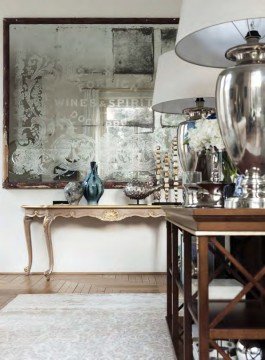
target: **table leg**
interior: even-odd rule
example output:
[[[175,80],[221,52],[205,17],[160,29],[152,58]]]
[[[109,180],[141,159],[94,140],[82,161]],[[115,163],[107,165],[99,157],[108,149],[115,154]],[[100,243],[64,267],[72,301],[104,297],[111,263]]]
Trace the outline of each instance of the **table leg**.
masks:
[[[198,256],[198,311],[199,333],[199,359],[208,359],[209,355],[209,310],[208,287],[209,282],[208,263],[208,245],[209,237],[199,237],[198,240],[199,245]]]
[[[184,360],[190,360],[193,358],[192,353],[192,318],[189,310],[189,306],[192,301],[192,296],[191,281],[192,283],[191,275],[192,277],[191,264],[192,259],[191,255],[192,245],[191,235],[185,231],[183,232],[184,248],[184,305]],[[200,357],[200,359],[208,359],[208,357]]]
[[[176,281],[179,278],[178,273],[179,272],[178,265],[178,227],[174,225],[172,225],[172,339],[177,356],[179,355],[180,328],[179,319],[179,290]]]
[[[54,264],[54,260],[52,243],[51,234],[51,224],[53,220],[54,219],[49,216],[45,216],[45,217],[43,221],[44,232],[46,240],[46,244],[48,253],[49,261],[49,266],[48,270],[45,271],[44,274],[48,282],[50,280],[50,276],[53,270]]]
[[[32,246],[31,231],[30,227],[32,220],[32,218],[25,216],[24,219],[24,229],[26,242],[27,246],[28,256],[28,264],[24,269],[26,275],[29,275],[31,270],[32,264]]]
[[[172,267],[172,227],[171,223],[167,220],[167,317],[166,317],[169,329],[172,335],[172,273],[171,275]]]

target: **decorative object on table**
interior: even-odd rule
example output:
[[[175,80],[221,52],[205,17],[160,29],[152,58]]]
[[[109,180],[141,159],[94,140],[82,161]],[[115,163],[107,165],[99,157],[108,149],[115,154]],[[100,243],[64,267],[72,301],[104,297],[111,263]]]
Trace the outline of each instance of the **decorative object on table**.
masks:
[[[181,123],[178,127],[177,133],[178,145],[178,154],[181,166],[184,171],[194,171],[197,169],[198,159],[198,153],[194,147],[190,146],[188,139],[191,133],[196,127],[198,121],[204,117],[209,115],[215,112],[215,108],[209,108],[204,106],[204,98],[197,98],[195,102],[197,106],[188,108],[183,110],[184,113],[187,114],[188,118],[185,122]],[[196,133],[198,132],[196,129]]]
[[[187,133],[186,139],[186,143],[198,156],[196,170],[202,173],[202,182],[197,184],[197,191],[192,185],[192,192],[189,188],[189,194],[188,199],[183,203],[188,207],[223,207],[224,203],[223,194],[223,189],[225,184],[229,184],[233,181],[236,174],[236,169],[232,164],[224,148],[224,144],[222,138],[216,118],[212,115],[210,119],[206,118],[199,119],[194,123],[194,127]]]
[[[238,177],[233,195],[225,200],[225,208],[236,208],[240,207],[247,208],[265,208],[265,186],[264,175],[262,178],[260,175],[260,169],[258,168],[252,167],[250,171],[246,170],[245,175],[241,175]]]
[[[89,205],[97,205],[99,200],[104,192],[104,188],[103,183],[98,174],[97,169],[98,169],[97,165],[95,161],[93,161],[89,164],[91,168],[90,171],[83,182],[83,186],[84,196],[86,198],[88,206]]]
[[[201,12],[201,3],[194,0],[183,0],[180,15],[180,22],[177,36],[176,49],[177,54],[184,60],[204,66],[226,68],[221,73],[217,81],[217,90],[216,94],[218,118],[220,128],[227,151],[232,161],[243,175],[247,169],[249,174],[254,171],[257,177],[256,192],[264,193],[259,196],[265,198],[265,194],[262,190],[265,181],[262,177],[265,173],[265,133],[264,129],[265,119],[265,45],[263,41],[265,34],[265,2],[258,0],[251,1],[251,7],[248,0],[238,0],[221,3],[217,0],[206,0],[203,4],[205,11]],[[250,195],[246,201],[243,194],[239,199],[237,207],[254,207],[265,207],[265,201],[256,201],[254,193],[252,199]],[[255,172],[258,167],[260,172]]]
[[[238,175],[236,179],[234,184],[227,185],[224,190],[224,200],[225,198],[224,207],[227,208],[237,208],[239,199],[242,195],[243,193],[242,182],[245,176],[243,175]]]
[[[157,145],[155,153],[156,169],[156,185],[161,185],[162,181],[162,176],[161,178],[162,173],[161,156],[161,147]],[[159,202],[161,198],[161,192],[162,191],[158,190],[153,193],[154,200],[155,202]]]
[[[157,185],[155,186],[152,181],[141,181],[137,179],[134,179],[126,185],[124,189],[124,192],[126,196],[137,201],[137,205],[139,205],[139,201],[146,198],[147,197],[153,193],[160,190],[163,186],[164,185]]]
[[[164,158],[163,163],[164,161],[164,171],[163,169],[164,177],[164,187],[165,201],[168,202],[169,198],[169,191],[170,183],[169,185],[170,169],[170,162],[169,155],[166,151]]]
[[[197,194],[197,207],[206,207],[221,208],[225,205],[224,204],[223,190],[225,186],[225,184],[221,182],[202,182],[197,184],[199,188],[198,187]]]
[[[173,182],[174,196],[175,202],[178,202],[178,194],[179,178],[178,159],[178,144],[177,137],[174,137],[172,141],[172,156],[173,174]]]
[[[183,172],[182,181],[183,181],[183,185],[188,184],[196,184],[201,182],[202,180],[202,173],[198,171],[185,171],[187,172]]]
[[[265,185],[264,178],[261,178],[260,173],[260,168],[253,167],[248,171],[247,169],[244,177],[241,182],[242,192],[238,198],[240,203],[240,206],[244,207],[255,208],[265,208]]]
[[[230,183],[232,184],[228,184],[224,186],[223,193],[224,199],[226,199],[233,196],[235,191],[235,185],[237,184],[233,183]]]
[[[225,176],[224,175],[222,167],[223,164],[222,159],[222,154],[223,150],[219,150],[214,147],[216,146],[212,146],[210,149],[210,160],[211,158],[210,165],[210,181],[213,182],[219,182],[223,180]],[[230,179],[229,184],[231,181]]]
[[[233,182],[234,178],[236,175],[236,169],[229,158],[224,148],[225,147],[216,118],[212,116],[211,119],[207,118],[203,118],[196,121],[194,128],[189,131],[186,138],[186,142],[198,155],[198,160],[196,170],[198,171],[202,171],[202,180],[209,182],[223,182],[227,184]]]
[[[236,349],[237,357],[238,360],[251,360],[253,359],[258,360],[262,360],[263,358],[263,353],[259,343],[258,342],[242,340],[239,340],[236,345]]]
[[[235,187],[233,195],[234,196],[240,197],[242,194],[243,193],[242,182],[245,176],[241,174],[236,177],[235,183]]]
[[[187,171],[195,171],[197,166],[198,160],[198,155],[195,150],[191,148],[187,142],[187,135],[191,129],[195,128],[195,120],[193,120],[189,119],[179,125],[177,129],[178,151],[178,155],[182,171],[184,172]]]
[[[238,360],[236,353],[235,343],[231,341],[223,340],[216,340],[217,345],[228,355],[230,360]],[[219,353],[216,349],[210,348],[209,351],[209,355],[208,359],[211,360],[221,360],[225,358],[221,355]],[[200,360],[199,351],[199,342],[197,338],[196,337],[193,341],[193,356],[194,360]]]
[[[199,152],[205,149],[209,149],[211,146],[215,146],[217,149],[221,150],[225,147],[220,131],[218,123],[215,117],[208,118],[202,117],[196,121],[194,128],[191,129],[187,135],[186,141],[193,150]]]
[[[184,199],[183,207],[204,207],[219,208],[223,207],[224,202],[223,195],[223,188],[225,187],[225,183],[219,182],[208,182],[202,181],[202,173],[197,171],[192,172],[183,172],[183,179],[182,177],[184,191],[183,192],[183,201]]]
[[[183,192],[183,206],[186,207],[197,207],[198,203],[198,199],[197,194],[199,189],[198,182],[199,184],[202,180],[202,173],[197,171],[186,171],[188,172],[183,172],[182,176]]]
[[[189,129],[194,127],[194,121],[215,111],[215,88],[216,80],[220,70],[201,67],[186,62],[177,57],[174,51],[169,51],[159,57],[154,93],[152,109],[157,112],[173,114],[185,114],[186,121],[181,123],[177,128],[178,138],[178,151],[180,166],[183,171],[195,171],[197,162],[197,155],[185,142],[186,138],[186,134]]]
[[[82,182],[74,181],[73,182],[69,182],[64,188],[64,192],[66,200],[67,200],[70,205],[78,205],[78,204],[82,197],[84,193]]]

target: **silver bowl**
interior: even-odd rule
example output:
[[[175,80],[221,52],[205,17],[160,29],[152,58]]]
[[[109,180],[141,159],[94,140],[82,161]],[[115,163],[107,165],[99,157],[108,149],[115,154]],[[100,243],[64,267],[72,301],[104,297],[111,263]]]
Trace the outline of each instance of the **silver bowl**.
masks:
[[[150,195],[154,192],[160,190],[162,187],[162,185],[154,186],[152,182],[145,182],[134,179],[125,186],[124,191],[125,195],[131,199],[137,200],[137,204],[139,204],[139,200],[140,200],[144,199]]]

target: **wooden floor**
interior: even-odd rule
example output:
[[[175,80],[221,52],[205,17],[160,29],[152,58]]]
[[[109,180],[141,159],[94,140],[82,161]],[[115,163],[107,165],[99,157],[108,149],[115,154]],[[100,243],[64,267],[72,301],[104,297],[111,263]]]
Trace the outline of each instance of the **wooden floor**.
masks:
[[[92,293],[129,293],[161,293],[166,292],[166,275],[128,274],[111,274],[105,275],[81,274],[69,274],[65,275],[59,274],[53,274],[49,283],[43,275],[32,275],[28,276],[24,275],[13,275],[0,274],[0,308],[2,308],[18,294],[62,293],[81,293],[85,294]]]

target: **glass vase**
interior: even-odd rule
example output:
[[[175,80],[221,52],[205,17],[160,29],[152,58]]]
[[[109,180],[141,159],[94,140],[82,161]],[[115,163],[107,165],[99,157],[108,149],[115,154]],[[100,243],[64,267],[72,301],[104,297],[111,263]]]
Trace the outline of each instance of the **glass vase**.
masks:
[[[195,128],[196,124],[196,120],[187,120],[186,121],[179,124],[177,129],[178,151],[178,155],[181,168],[183,172],[188,171],[195,171],[196,169],[197,164],[198,160],[198,155],[195,150],[190,147],[188,143],[189,133],[190,130]]]
[[[86,198],[88,206],[89,205],[97,205],[99,200],[104,192],[104,188],[103,183],[98,174],[97,169],[97,165],[95,161],[94,161],[90,163],[91,168],[90,171],[83,182],[84,197]]]

